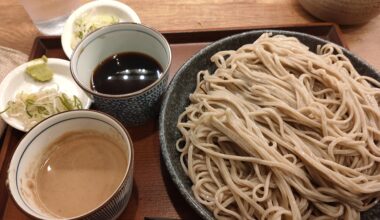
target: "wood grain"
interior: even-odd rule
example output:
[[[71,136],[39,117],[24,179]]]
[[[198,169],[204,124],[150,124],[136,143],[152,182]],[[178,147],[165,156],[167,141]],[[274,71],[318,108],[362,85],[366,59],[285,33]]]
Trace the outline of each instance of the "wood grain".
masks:
[[[193,29],[197,30],[213,28],[225,28],[249,26],[277,25],[314,22],[318,20],[307,13],[299,4],[296,0],[180,0],[162,0],[158,1],[152,0],[122,0],[137,12],[143,23],[162,31],[173,31]],[[30,19],[23,8],[17,0],[0,0],[0,45],[14,48],[26,53],[30,53],[33,40],[39,33],[32,23]],[[341,26],[344,36],[352,51],[366,60],[376,68],[380,70],[380,59],[377,59],[377,55],[380,51],[380,17],[378,16],[366,24],[354,26]]]
[[[202,30],[224,28],[234,28],[252,26],[303,24],[319,21],[304,11],[296,0],[168,0],[123,0],[137,12],[143,23],[163,32],[171,32],[191,30]],[[141,219],[145,216],[156,216],[189,219],[197,219],[197,217],[185,202],[169,179],[168,174],[162,166],[159,151],[159,142],[157,134],[157,122],[152,122],[146,126],[134,129],[131,133],[134,143],[136,156],[143,157],[136,165],[136,177],[134,181],[139,183],[149,181],[150,182],[139,187],[135,184],[134,193],[126,211],[121,219]],[[28,54],[31,52],[34,39],[40,34],[21,5],[17,0],[0,0],[0,45],[16,49]],[[354,26],[342,26],[343,38],[353,52],[366,60],[376,68],[380,70],[380,59],[376,56],[380,51],[380,17],[378,16],[366,24]],[[20,215],[19,211],[11,199],[8,199],[3,217],[5,219],[29,219],[24,215]],[[8,142],[15,145],[22,134],[17,132],[15,136],[5,138],[11,138]],[[160,178],[153,180],[149,180],[151,176],[156,176],[160,171]],[[164,191],[155,191],[155,187],[167,189]],[[6,192],[1,192],[0,199],[4,197]],[[176,202],[175,206],[170,206],[172,200]],[[162,198],[161,202],[152,198]],[[0,181],[4,181],[4,177],[0,177]],[[157,164],[153,168],[151,164]]]

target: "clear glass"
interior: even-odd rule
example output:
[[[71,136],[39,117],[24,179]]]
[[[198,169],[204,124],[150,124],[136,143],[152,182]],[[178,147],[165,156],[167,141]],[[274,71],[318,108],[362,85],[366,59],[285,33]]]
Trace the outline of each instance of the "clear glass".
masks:
[[[82,4],[82,0],[19,0],[25,9],[35,25],[40,32],[45,35],[58,35],[62,34],[64,24],[66,20],[72,12]]]

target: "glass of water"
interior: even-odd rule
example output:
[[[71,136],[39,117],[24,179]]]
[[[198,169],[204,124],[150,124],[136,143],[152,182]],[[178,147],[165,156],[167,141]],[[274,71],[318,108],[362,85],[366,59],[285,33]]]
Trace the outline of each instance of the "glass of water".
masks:
[[[64,24],[66,20],[74,10],[84,3],[84,0],[23,0],[19,0],[25,9],[35,25],[40,32],[45,35],[58,35],[62,34]]]

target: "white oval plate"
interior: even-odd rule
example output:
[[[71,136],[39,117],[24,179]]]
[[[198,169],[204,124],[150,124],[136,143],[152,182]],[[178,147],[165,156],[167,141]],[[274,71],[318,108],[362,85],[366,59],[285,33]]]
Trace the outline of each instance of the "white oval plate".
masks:
[[[38,82],[33,79],[27,74],[25,73],[25,69],[31,64],[28,62],[23,64],[19,66],[10,72],[3,80],[0,85],[0,111],[6,109],[8,101],[15,99],[16,94],[22,91],[30,93],[39,91],[42,87],[46,87],[46,88],[59,86],[59,91],[65,93],[70,96],[76,95],[82,103],[84,109],[88,109],[92,103],[92,99],[78,86],[71,76],[70,67],[69,61],[61,59],[53,58],[49,58],[47,63],[49,67],[53,70],[54,74],[52,80],[48,82]],[[15,128],[21,131],[27,132],[28,130],[21,121],[9,116],[6,112],[1,114],[1,116],[6,123]]]
[[[74,11],[69,17],[65,23],[62,35],[61,40],[62,47],[66,56],[70,59],[73,52],[71,45],[72,40],[73,36],[73,28],[75,20],[76,20],[85,13],[89,11],[93,10],[94,13],[105,14],[111,14],[116,16],[120,19],[119,22],[126,22],[141,23],[140,19],[133,9],[127,5],[121,2],[113,0],[99,0],[90,2],[83,5]]]

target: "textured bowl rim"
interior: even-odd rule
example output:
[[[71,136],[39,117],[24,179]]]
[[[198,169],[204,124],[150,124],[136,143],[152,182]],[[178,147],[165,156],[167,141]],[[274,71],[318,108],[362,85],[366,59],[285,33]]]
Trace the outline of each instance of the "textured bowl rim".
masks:
[[[107,7],[111,8],[114,10],[119,10],[123,12],[126,16],[130,18],[131,22],[137,23],[141,23],[140,19],[136,12],[128,5],[122,2],[116,1],[103,0],[94,1],[88,2],[82,5],[75,9],[67,19],[64,25],[63,30],[61,37],[61,45],[66,56],[70,59],[75,49],[76,48],[71,48],[73,29],[74,24],[75,20],[81,16],[89,11]]]
[[[125,134],[129,144],[131,158],[128,162],[128,166],[123,178],[120,182],[119,186],[115,190],[106,200],[104,200],[102,204],[94,208],[88,212],[82,215],[64,219],[71,220],[77,220],[85,218],[91,215],[108,205],[111,200],[119,193],[124,186],[123,183],[127,183],[127,179],[132,172],[131,178],[133,178],[134,156],[134,152],[133,143],[129,133],[125,127],[122,123],[112,116],[106,113],[100,111],[89,109],[79,109],[77,110],[73,110],[59,113],[51,116],[41,121],[34,126],[30,131],[34,130],[39,127],[40,124],[43,123],[51,118],[59,117],[63,114],[69,114],[75,112],[88,112],[98,114],[107,117],[116,123],[122,130]],[[30,213],[22,208],[18,203],[14,197],[10,189],[9,180],[9,168],[8,168],[6,180],[7,189],[13,201],[16,205],[19,210],[20,210],[28,216],[34,219],[44,220],[48,219],[49,220],[54,218],[40,218]],[[20,143],[25,139],[29,132],[21,138],[17,144],[16,150]],[[13,160],[13,154],[11,160],[8,165],[10,165]],[[133,185],[131,189],[132,191]]]
[[[146,25],[136,23],[126,22],[121,22],[114,24],[110,25],[100,28],[86,36],[78,45],[75,49],[70,59],[70,66],[71,74],[73,78],[77,85],[85,91],[94,96],[111,99],[120,99],[120,98],[124,99],[138,96],[143,94],[158,85],[162,80],[168,76],[169,72],[172,62],[172,53],[170,45],[168,41],[162,34],[162,33],[155,29]],[[154,32],[157,36],[164,44],[164,45],[168,50],[168,63],[167,68],[163,69],[162,73],[159,78],[152,83],[145,87],[141,89],[134,92],[122,94],[108,94],[99,92],[86,88],[79,80],[74,72],[74,66],[73,59],[77,52],[79,53],[78,57],[82,52],[88,45],[88,41],[90,41],[93,36],[100,37],[95,35],[101,35],[102,31],[104,34],[109,33],[110,30],[115,29],[115,31],[121,31],[125,30],[129,26],[141,27],[147,30]],[[82,44],[86,46],[83,48],[79,48]]]
[[[235,40],[247,35],[256,34],[271,33],[274,35],[283,35],[293,37],[304,37],[319,42],[322,44],[331,43],[338,46],[344,53],[359,61],[360,63],[374,71],[379,76],[379,72],[366,62],[361,59],[345,48],[333,42],[309,34],[293,31],[279,30],[261,29],[259,30],[253,30],[229,36],[218,40],[208,45],[200,50],[184,63],[177,71],[175,75],[169,84],[166,92],[163,98],[159,118],[159,135],[161,152],[164,162],[174,184],[186,201],[198,214],[198,215],[204,219],[210,220],[215,219],[210,210],[195,199],[194,195],[188,192],[183,181],[179,177],[175,171],[174,165],[169,154],[169,147],[176,147],[174,146],[168,146],[167,140],[165,136],[166,132],[165,127],[165,112],[167,112],[167,105],[172,94],[176,83],[181,80],[182,75],[187,73],[185,71],[199,55],[204,53],[220,45],[230,41]],[[252,42],[257,40],[257,38],[252,40]]]

